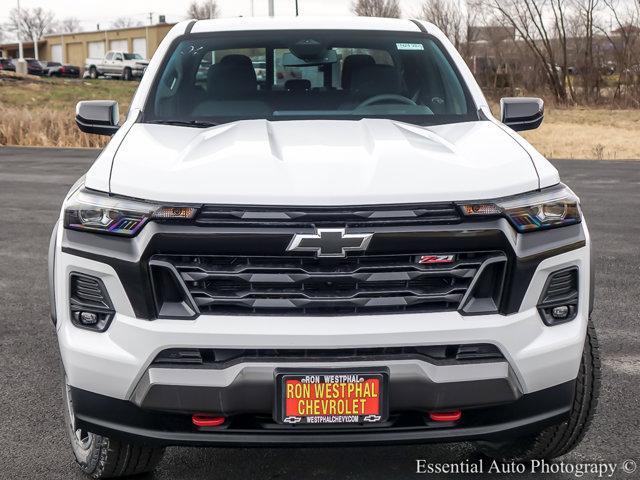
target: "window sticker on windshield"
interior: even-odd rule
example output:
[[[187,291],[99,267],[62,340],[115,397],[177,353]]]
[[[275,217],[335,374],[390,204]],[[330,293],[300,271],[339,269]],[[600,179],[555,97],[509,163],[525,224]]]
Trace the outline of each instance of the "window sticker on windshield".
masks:
[[[424,50],[424,48],[423,44],[417,43],[397,43],[396,45],[398,50]]]

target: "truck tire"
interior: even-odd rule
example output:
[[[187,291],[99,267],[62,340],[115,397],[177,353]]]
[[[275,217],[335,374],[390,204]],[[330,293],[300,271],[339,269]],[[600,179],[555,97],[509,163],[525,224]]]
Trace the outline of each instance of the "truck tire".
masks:
[[[96,79],[98,78],[98,74],[97,70],[95,66],[91,66],[89,70],[89,75],[91,79]]]
[[[125,68],[123,72],[122,78],[124,81],[128,81],[132,80],[132,72],[130,68]]]
[[[601,382],[601,367],[599,351],[599,346],[595,329],[591,320],[589,320],[586,339],[579,371],[577,379],[574,399],[569,418],[562,423],[548,427],[535,434],[512,441],[507,441],[498,443],[490,442],[477,442],[478,449],[487,456],[493,459],[510,462],[524,462],[539,459],[549,460],[567,454],[579,444],[588,430],[592,421],[597,406]]]
[[[65,418],[66,429],[71,440],[72,448],[76,461],[83,473],[94,479],[103,479],[134,475],[150,472],[157,466],[163,455],[165,449],[154,447],[129,443],[84,431],[80,429],[75,429],[74,422],[73,403],[71,399],[70,390],[65,377],[63,389]]]

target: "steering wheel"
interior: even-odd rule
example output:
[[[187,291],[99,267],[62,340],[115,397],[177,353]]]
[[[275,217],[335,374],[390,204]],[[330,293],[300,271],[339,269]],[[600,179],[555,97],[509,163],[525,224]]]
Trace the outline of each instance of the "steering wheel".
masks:
[[[398,103],[415,106],[418,104],[413,100],[409,98],[396,94],[382,94],[371,97],[359,104],[356,108],[357,109],[373,105],[379,103],[394,101]]]

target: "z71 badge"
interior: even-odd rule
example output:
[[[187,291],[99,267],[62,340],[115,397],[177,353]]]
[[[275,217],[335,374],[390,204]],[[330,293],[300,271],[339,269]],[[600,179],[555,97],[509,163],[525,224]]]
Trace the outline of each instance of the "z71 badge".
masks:
[[[455,260],[455,255],[423,255],[418,258],[418,264],[440,264],[453,263]]]

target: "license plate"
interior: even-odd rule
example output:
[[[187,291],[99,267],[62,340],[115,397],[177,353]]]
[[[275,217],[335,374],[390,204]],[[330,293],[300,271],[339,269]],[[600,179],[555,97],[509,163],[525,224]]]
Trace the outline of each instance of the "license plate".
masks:
[[[278,423],[293,425],[299,424],[312,425],[343,424],[372,424],[384,422],[387,418],[387,396],[388,371],[375,371],[315,371],[288,373],[276,372],[276,411],[275,418]]]

